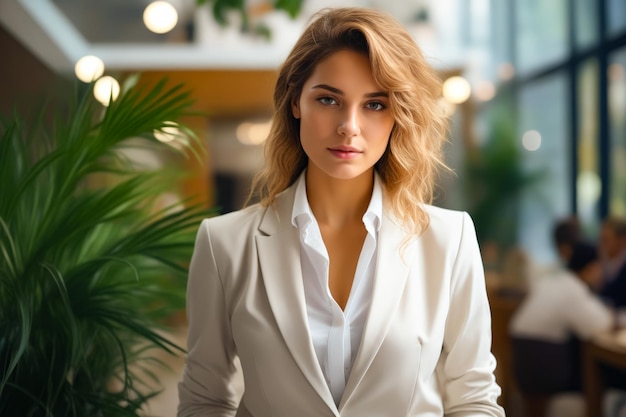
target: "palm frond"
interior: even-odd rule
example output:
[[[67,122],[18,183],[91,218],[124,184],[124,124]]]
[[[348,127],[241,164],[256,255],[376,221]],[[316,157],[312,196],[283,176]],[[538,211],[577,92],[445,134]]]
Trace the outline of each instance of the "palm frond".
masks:
[[[51,124],[39,119],[33,122],[14,116],[0,121],[0,415],[59,416],[138,416],[145,401],[158,393],[137,372],[150,376],[139,364],[152,358],[156,350],[178,355],[183,350],[161,333],[164,315],[183,308],[187,265],[194,243],[196,228],[201,218],[214,214],[213,210],[183,202],[162,208],[158,201],[164,194],[176,189],[175,177],[168,168],[147,171],[139,167],[123,153],[126,148],[147,147],[170,153],[169,146],[154,139],[153,132],[191,113],[191,94],[181,85],[170,86],[163,80],[152,86],[138,86],[136,77],[130,77],[117,100],[104,109],[92,99],[90,88],[79,87]],[[188,128],[181,126],[192,142],[197,139]]]

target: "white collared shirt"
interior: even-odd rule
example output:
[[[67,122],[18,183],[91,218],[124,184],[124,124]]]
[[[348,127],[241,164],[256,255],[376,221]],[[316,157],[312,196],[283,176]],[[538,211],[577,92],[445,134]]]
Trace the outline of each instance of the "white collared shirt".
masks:
[[[531,286],[530,291],[511,319],[509,331],[513,336],[556,342],[565,342],[572,334],[583,340],[591,339],[596,334],[608,331],[613,327],[613,315],[609,308],[604,305],[599,297],[590,291],[583,281],[572,272],[562,268],[553,268],[545,271],[543,275],[535,280]]]
[[[319,226],[307,201],[305,174],[303,173],[298,180],[292,214],[292,222],[300,231],[301,263],[309,327],[315,351],[322,371],[336,404],[340,402],[349,375],[360,344],[364,325],[370,308],[374,276],[376,266],[377,238],[382,216],[382,190],[379,177],[375,175],[374,187],[370,203],[362,219],[367,231],[366,237],[359,257],[349,297],[344,312],[333,298],[328,285],[329,269],[329,257],[320,232]]]

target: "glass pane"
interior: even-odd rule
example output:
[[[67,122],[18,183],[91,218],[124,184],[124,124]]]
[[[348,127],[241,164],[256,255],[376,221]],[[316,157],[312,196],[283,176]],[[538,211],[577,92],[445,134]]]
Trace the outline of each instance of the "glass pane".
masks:
[[[519,73],[524,74],[551,63],[564,59],[568,52],[568,25],[567,0],[527,0],[516,2],[517,42],[517,65]]]
[[[498,0],[492,0],[490,5],[491,23],[492,27],[491,32],[492,33],[491,40],[493,47],[493,62],[495,63],[494,70],[497,71],[498,67],[508,68],[512,65],[513,61],[511,43],[511,38],[514,34],[510,30],[509,18],[511,11],[510,2]],[[489,73],[487,79],[493,79],[497,76],[504,80],[508,80],[509,77],[500,75],[496,73]]]
[[[583,48],[591,46],[598,42],[599,37],[598,20],[598,5],[596,0],[575,0],[575,31],[574,29],[575,43],[577,48]]]
[[[532,260],[539,263],[551,263],[557,259],[551,236],[551,230],[556,220],[570,214],[570,202],[571,166],[569,157],[570,153],[568,137],[568,115],[567,108],[569,101],[566,76],[559,73],[524,86],[519,96],[519,135],[521,141],[523,164],[526,176],[539,176],[537,180],[524,189],[519,214],[519,239],[521,247],[528,252]]]
[[[577,155],[578,161],[577,184],[577,212],[582,225],[588,236],[597,236],[598,228],[598,205],[601,189],[601,183],[598,165],[598,152],[599,146],[598,137],[598,64],[594,58],[581,66],[577,81],[578,87],[578,124],[578,144]]]
[[[626,78],[625,74],[626,62],[626,48],[623,48],[610,56],[609,62],[608,75],[609,81],[608,88],[610,127],[609,126],[610,142],[610,163],[611,169],[609,210],[611,214],[624,216],[626,213]]]
[[[517,209],[519,202],[519,186],[522,168],[517,143],[517,133],[515,127],[514,107],[510,95],[501,91],[493,100],[481,107],[477,117],[473,119],[475,123],[476,142],[470,142],[466,148],[463,170],[463,184],[465,196],[465,208],[472,215],[479,241],[482,246],[494,244],[501,249],[517,244]]]
[[[626,2],[623,0],[607,0],[607,14],[608,30],[610,35],[614,35],[623,31],[626,30]]]

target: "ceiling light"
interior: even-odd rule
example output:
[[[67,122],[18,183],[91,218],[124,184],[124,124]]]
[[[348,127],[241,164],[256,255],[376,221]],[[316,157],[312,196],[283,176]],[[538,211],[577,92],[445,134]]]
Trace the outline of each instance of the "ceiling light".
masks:
[[[109,105],[111,100],[115,100],[118,96],[120,92],[120,86],[117,80],[110,76],[105,76],[100,78],[95,82],[94,87],[93,93],[96,99],[105,106]]]
[[[151,31],[158,34],[163,34],[169,32],[176,26],[178,19],[178,14],[175,8],[169,3],[165,1],[154,1],[145,8],[143,15],[143,21],[147,28]]]
[[[534,151],[538,150],[541,146],[542,139],[541,135],[538,131],[534,130],[529,130],[523,134],[522,139],[522,143],[524,148],[529,151]]]
[[[74,68],[77,78],[83,82],[88,83],[93,81],[101,77],[104,72],[104,65],[103,61],[99,58],[92,55],[88,55],[84,56],[77,61]]]
[[[443,84],[443,95],[446,100],[452,103],[459,104],[465,102],[469,97],[471,93],[471,88],[469,82],[464,78],[460,76],[454,76],[445,80]]]
[[[236,130],[236,136],[240,142],[246,145],[260,145],[266,140],[269,135],[271,128],[272,122],[270,119],[269,121],[256,123],[248,122],[241,123]]]

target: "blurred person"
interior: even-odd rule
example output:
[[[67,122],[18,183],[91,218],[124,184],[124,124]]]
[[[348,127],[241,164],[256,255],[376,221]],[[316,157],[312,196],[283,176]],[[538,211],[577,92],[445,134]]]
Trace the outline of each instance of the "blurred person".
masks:
[[[582,339],[588,339],[597,333],[612,330],[614,322],[613,312],[591,290],[589,283],[596,282],[603,272],[597,249],[591,243],[580,241],[572,246],[571,256],[565,268],[555,269],[547,276],[541,277],[532,283],[528,294],[512,319],[510,331],[513,336],[544,340],[554,342],[567,342],[572,335]]]
[[[190,267],[188,290],[189,339],[184,375],[179,387],[179,416],[298,417],[505,416],[497,401],[500,391],[494,377],[495,360],[491,352],[491,324],[482,263],[472,219],[465,213],[430,206],[437,169],[443,165],[442,147],[447,135],[447,119],[438,103],[442,84],[411,37],[399,23],[379,11],[361,8],[337,8],[319,12],[302,34],[279,71],[274,97],[276,111],[266,146],[266,167],[254,183],[262,201],[241,210],[202,221]],[[242,394],[232,384],[242,373],[245,387]]]
[[[626,309],[626,219],[615,217],[609,217],[603,221],[600,232],[599,243],[604,262],[604,275],[599,293],[602,298],[611,306],[618,310]]]
[[[527,416],[541,417],[544,413],[553,394],[581,391],[580,340],[587,340],[600,333],[610,331],[615,323],[611,309],[607,308],[591,289],[589,283],[597,282],[602,272],[600,260],[597,249],[590,243],[579,241],[571,245],[566,268],[556,268],[531,284],[529,293],[513,316],[510,325],[513,350],[514,373],[519,386],[526,400]]]
[[[579,219],[574,215],[570,215],[556,220],[553,225],[550,236],[552,244],[557,256],[554,262],[543,264],[536,264],[529,258],[527,278],[529,286],[533,280],[552,274],[554,269],[560,270],[567,267],[567,263],[571,257],[574,245],[583,240]]]
[[[570,216],[557,221],[553,229],[552,236],[555,247],[560,260],[565,266],[572,255],[573,246],[578,242],[582,240],[582,234],[579,219],[575,216]]]

